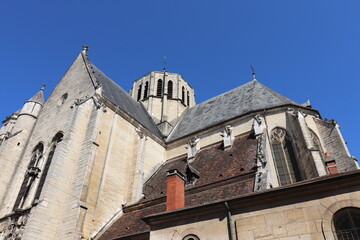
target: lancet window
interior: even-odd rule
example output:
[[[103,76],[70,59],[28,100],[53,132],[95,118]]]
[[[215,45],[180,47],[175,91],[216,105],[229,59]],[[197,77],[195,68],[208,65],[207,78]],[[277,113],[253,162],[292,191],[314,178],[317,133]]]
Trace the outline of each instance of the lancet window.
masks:
[[[138,101],[141,99],[142,88],[142,84],[140,84],[138,88],[137,102]]]
[[[186,88],[182,87],[182,103],[185,104],[185,89]]]
[[[155,96],[161,97],[163,92],[163,91],[162,87],[163,89],[163,84],[161,79],[158,79],[157,84],[157,95]]]
[[[173,97],[173,83],[170,79],[170,81],[168,81],[168,93],[167,97],[168,99],[172,99]]]
[[[51,144],[51,148],[48,156],[44,166],[43,165],[43,169],[39,182],[35,195],[35,198],[33,199],[39,199],[45,182],[49,169],[50,166],[57,147],[59,143],[63,140],[63,135],[60,131],[59,133],[57,133],[53,139]]]
[[[146,99],[148,96],[148,82],[145,83],[144,91],[144,95],[143,99]]]
[[[274,156],[274,159],[279,181],[281,185],[284,185],[296,182],[301,180],[299,168],[296,159],[294,151],[290,137],[284,129],[280,128],[275,128],[271,133],[271,144]]]
[[[34,149],[31,155],[30,161],[27,169],[20,189],[13,209],[18,209],[23,207],[30,194],[31,191],[34,187],[35,181],[41,171],[40,168],[42,164],[43,158],[44,147],[42,143],[39,143]]]
[[[190,104],[190,98],[189,91],[187,91],[187,106],[191,105]]]

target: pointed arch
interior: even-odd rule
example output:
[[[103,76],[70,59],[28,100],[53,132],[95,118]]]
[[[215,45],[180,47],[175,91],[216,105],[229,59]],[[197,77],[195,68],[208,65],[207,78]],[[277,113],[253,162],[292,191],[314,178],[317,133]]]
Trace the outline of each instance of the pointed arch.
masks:
[[[156,96],[159,97],[161,97],[163,92],[163,83],[162,79],[158,79],[157,84],[157,92]]]
[[[172,99],[173,97],[173,83],[170,79],[168,82],[168,92],[166,93],[168,93],[167,97],[168,99]]]
[[[142,84],[140,84],[138,88],[137,99],[138,102],[141,98],[142,88]]]
[[[148,81],[146,81],[144,89],[144,94],[143,99],[146,99],[148,96],[148,83],[149,85]]]
[[[182,102],[185,106],[185,89],[186,88],[182,87]]]
[[[301,176],[295,155],[293,145],[290,137],[286,130],[278,127],[271,130],[271,139],[270,139],[276,168],[280,185],[285,185],[296,182],[301,180]]]
[[[41,193],[47,176],[51,163],[57,147],[59,143],[63,140],[63,134],[62,132],[58,132],[53,138],[52,140],[51,147],[49,154],[43,168],[42,174],[41,174],[38,186],[36,190],[35,196],[34,198],[35,200],[40,198]]]
[[[42,142],[39,142],[33,150],[31,156],[30,161],[21,186],[13,208],[14,210],[17,209],[22,208],[27,199],[37,177],[41,171],[39,167],[41,165],[42,157],[43,159],[44,146]]]
[[[191,105],[190,104],[190,98],[189,91],[187,91],[187,106]]]

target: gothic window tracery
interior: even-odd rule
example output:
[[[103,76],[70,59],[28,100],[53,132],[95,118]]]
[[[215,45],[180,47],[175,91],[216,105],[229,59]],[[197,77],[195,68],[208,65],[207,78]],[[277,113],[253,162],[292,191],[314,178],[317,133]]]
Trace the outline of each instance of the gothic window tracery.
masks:
[[[162,95],[163,89],[162,90],[163,86],[162,81],[161,79],[158,79],[157,84],[157,92],[156,96],[159,97],[163,96]]]
[[[36,190],[35,196],[34,199],[39,199],[44,185],[51,163],[57,147],[59,143],[63,140],[63,134],[60,132],[56,134],[52,141],[51,148],[47,159],[43,168],[42,174],[41,174],[38,186]]]
[[[280,185],[284,185],[296,182],[301,180],[299,168],[296,160],[295,155],[290,137],[284,129],[280,128],[275,128],[271,133],[271,144],[274,155],[274,159],[279,181],[280,181]]]
[[[42,143],[39,143],[34,149],[31,156],[26,173],[25,174],[23,182],[21,186],[16,200],[13,209],[15,210],[23,207],[27,199],[36,179],[40,173],[41,172],[40,167],[41,163],[42,165],[44,147]]]
[[[170,79],[170,81],[168,81],[168,93],[167,97],[168,99],[172,99],[173,97],[173,83]]]

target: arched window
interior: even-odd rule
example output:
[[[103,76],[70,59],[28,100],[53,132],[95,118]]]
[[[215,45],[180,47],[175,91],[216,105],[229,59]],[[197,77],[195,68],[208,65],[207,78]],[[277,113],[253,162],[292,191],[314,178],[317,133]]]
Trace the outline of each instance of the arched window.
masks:
[[[189,91],[187,91],[187,106],[191,105],[190,104],[190,100]]]
[[[185,89],[186,88],[182,87],[182,103],[185,104]]]
[[[338,240],[359,239],[360,239],[360,208],[348,207],[346,208],[341,209],[334,214],[333,219],[335,230],[335,236],[336,234]]]
[[[138,88],[137,102],[138,101],[141,99],[142,85],[141,83]]]
[[[167,97],[168,99],[172,99],[173,97],[173,83],[170,79],[170,81],[168,81],[168,93]]]
[[[161,97],[162,96],[163,88],[162,90],[163,86],[162,81],[161,79],[158,79],[157,86],[157,95],[155,96]]]
[[[35,199],[39,199],[48,173],[51,162],[55,153],[56,148],[58,145],[63,139],[63,134],[60,132],[55,135],[55,136],[52,140],[51,149],[49,153],[48,157],[44,166],[43,169],[36,192],[34,200]]]
[[[148,82],[145,83],[144,91],[144,95],[143,99],[146,99],[148,96]]]
[[[199,240],[201,239],[197,236],[193,234],[188,234],[190,235],[186,235],[182,240]]]
[[[288,134],[284,129],[280,128],[275,128],[271,133],[271,144],[274,156],[275,165],[277,170],[279,180],[281,185],[284,185],[296,182],[301,180],[300,172],[298,167],[293,148],[292,143]]]
[[[27,199],[36,179],[41,171],[39,167],[42,163],[44,147],[42,143],[39,143],[34,149],[32,153],[29,165],[27,170],[22,184],[13,208],[15,210],[23,207],[25,202]]]

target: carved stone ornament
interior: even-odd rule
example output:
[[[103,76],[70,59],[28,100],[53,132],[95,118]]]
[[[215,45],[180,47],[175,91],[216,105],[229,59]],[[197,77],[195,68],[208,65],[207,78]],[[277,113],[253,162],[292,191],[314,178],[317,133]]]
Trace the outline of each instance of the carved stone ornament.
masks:
[[[5,240],[18,240],[22,239],[23,234],[25,227],[26,224],[30,214],[30,209],[29,208],[28,210],[12,215],[0,222],[1,229],[0,230],[0,239]]]
[[[221,134],[222,137],[223,135],[223,144],[225,149],[230,148],[232,145],[234,141],[234,137],[233,128],[231,125],[226,125],[228,126],[225,126],[224,130]]]
[[[285,130],[281,128],[275,128],[271,133],[271,141],[272,143],[279,142],[284,142],[287,136],[287,134]]]
[[[199,144],[198,144],[200,140],[201,139],[197,137],[196,135],[193,139],[189,140],[187,148],[188,150],[188,158],[187,156],[188,161],[194,159],[199,149]]]
[[[288,108],[287,113],[288,113],[296,117],[298,116],[298,110],[292,108]]]
[[[257,136],[261,134],[263,134],[265,127],[265,125],[263,121],[263,116],[262,118],[260,114],[258,114],[254,116],[253,128],[255,135],[256,136]]]
[[[257,136],[258,143],[257,141],[257,150],[256,154],[257,166],[257,170],[254,190],[257,191],[266,189],[269,181],[268,178],[267,162],[266,155],[266,141],[265,134],[261,134]]]

